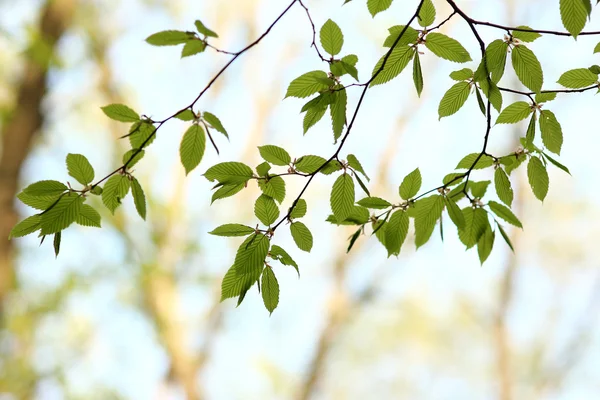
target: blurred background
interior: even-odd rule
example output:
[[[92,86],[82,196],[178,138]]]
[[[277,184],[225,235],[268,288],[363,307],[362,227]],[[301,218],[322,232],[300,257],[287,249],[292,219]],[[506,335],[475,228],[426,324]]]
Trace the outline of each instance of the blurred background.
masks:
[[[329,157],[335,148],[326,118],[302,137],[301,99],[283,99],[288,82],[306,71],[326,68],[310,47],[312,31],[303,9],[296,4],[263,42],[240,58],[197,105],[219,116],[228,130],[232,141],[217,137],[220,157],[209,146],[201,166],[186,178],[178,157],[179,142],[187,124],[174,120],[165,126],[134,171],[149,197],[148,221],[140,220],[129,198],[113,217],[103,207],[103,229],[74,226],[64,232],[60,257],[56,260],[49,242],[40,245],[35,235],[9,242],[5,239],[14,223],[34,212],[13,199],[30,182],[45,179],[69,180],[64,162],[67,152],[86,154],[101,177],[115,168],[129,145],[120,138],[129,126],[109,121],[99,108],[110,103],[126,103],[139,112],[160,120],[189,103],[229,58],[213,51],[180,60],[180,47],[156,48],[143,42],[148,35],[164,29],[192,30],[196,18],[220,35],[213,45],[235,52],[260,35],[289,3],[279,0],[210,1],[172,0],[1,0],[0,5],[0,253],[0,399],[570,399],[594,399],[600,392],[600,245],[598,102],[593,93],[562,95],[547,105],[561,122],[566,139],[560,160],[571,169],[572,177],[550,166],[550,193],[542,205],[529,190],[524,166],[510,177],[516,192],[514,209],[526,228],[509,230],[515,254],[499,238],[489,260],[481,267],[475,251],[465,251],[448,219],[443,243],[438,234],[416,253],[410,234],[399,258],[386,259],[386,252],[375,240],[362,236],[350,254],[344,252],[353,229],[333,227],[323,221],[329,213],[328,193],[335,177],[318,176],[307,192],[309,212],[306,221],[316,240],[310,255],[296,249],[286,228],[273,241],[287,249],[300,266],[301,280],[290,267],[275,267],[281,290],[279,306],[270,318],[256,290],[252,289],[239,309],[232,299],[219,304],[220,282],[242,240],[211,237],[207,232],[226,222],[256,223],[251,209],[258,190],[252,186],[237,195],[210,205],[210,185],[200,174],[216,162],[236,160],[259,164],[257,145],[274,144],[287,148],[295,158],[308,153]],[[417,98],[409,68],[392,83],[371,89],[342,154],[356,153],[371,178],[371,194],[394,200],[402,177],[419,166],[424,177],[423,189],[434,188],[465,154],[480,151],[485,123],[473,96],[456,115],[438,122],[437,107],[444,92],[453,84],[447,74],[464,66],[441,61],[423,49],[424,93]],[[379,56],[389,26],[406,23],[418,1],[396,1],[390,10],[372,19],[363,0],[350,2],[306,0],[318,29],[329,17],[340,25],[346,37],[342,54],[358,54],[359,77],[365,82]],[[464,1],[458,3],[472,17],[510,25],[562,30],[557,0]],[[558,88],[556,81],[563,71],[600,63],[592,51],[599,38],[580,36],[577,40],[545,36],[530,45],[544,66],[545,89]],[[493,127],[489,151],[498,156],[514,151],[527,126],[519,125]],[[463,65],[475,69],[479,60],[478,46],[463,20],[454,17],[441,31],[461,41],[476,61]],[[287,208],[304,183],[302,176],[287,179]],[[510,65],[501,84],[521,88]],[[436,0],[438,23],[451,12],[444,1]],[[485,41],[504,37],[502,31],[481,27]],[[600,30],[600,15],[596,9],[586,30]],[[349,90],[349,112],[354,111],[359,89]],[[504,105],[521,99],[504,94]],[[490,171],[482,171],[475,178],[489,178]]]

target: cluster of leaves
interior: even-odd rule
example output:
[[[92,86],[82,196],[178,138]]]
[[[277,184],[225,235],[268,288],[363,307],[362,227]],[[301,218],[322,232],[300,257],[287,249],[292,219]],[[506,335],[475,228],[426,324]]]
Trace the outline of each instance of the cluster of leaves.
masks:
[[[261,37],[239,52],[233,53],[220,50],[208,43],[207,38],[218,38],[217,34],[196,20],[196,32],[168,30],[151,35],[146,41],[155,46],[183,45],[182,57],[204,52],[207,47],[234,56],[192,103],[164,120],[154,121],[119,103],[101,108],[110,119],[132,124],[127,135],[132,148],[123,155],[123,165],[94,184],[95,171],[83,154],[69,154],[66,159],[68,172],[82,187],[74,190],[70,184],[50,180],[33,183],[18,195],[19,200],[41,212],[18,223],[11,232],[11,237],[20,237],[39,231],[39,236],[53,235],[56,255],[60,248],[61,232],[72,224],[100,227],[100,213],[85,200],[92,195],[101,196],[102,203],[113,213],[130,191],[136,208],[142,218],[146,217],[145,193],[130,169],[141,159],[162,125],[173,118],[192,123],[181,139],[180,154],[182,166],[188,174],[200,164],[206,148],[207,136],[218,153],[211,130],[229,136],[221,121],[211,112],[194,111],[195,104],[233,60],[259,42],[294,4],[300,4],[306,11],[313,28],[313,44],[320,59],[328,65],[328,69],[305,72],[289,84],[285,97],[310,98],[302,107],[304,134],[329,111],[335,144],[341,138],[334,154],[328,158],[310,154],[293,158],[286,149],[273,145],[258,146],[258,152],[264,161],[254,168],[241,162],[221,162],[207,169],[203,176],[214,184],[211,202],[234,196],[255,181],[261,193],[254,203],[254,213],[259,223],[254,227],[239,223],[227,223],[216,228],[209,234],[226,237],[245,237],[222,283],[222,300],[236,296],[240,305],[252,286],[256,284],[268,311],[272,312],[278,306],[280,289],[274,270],[275,261],[299,271],[299,266],[285,249],[273,243],[276,230],[285,223],[294,242],[301,251],[311,252],[314,236],[301,219],[307,214],[307,203],[302,197],[309,184],[318,174],[337,175],[330,192],[331,215],[326,220],[335,225],[354,226],[356,230],[349,238],[348,252],[368,230],[386,250],[389,257],[399,255],[412,227],[417,250],[429,241],[438,225],[442,241],[444,236],[443,220],[446,215],[456,228],[460,239],[467,249],[476,247],[480,262],[484,264],[492,250],[498,233],[512,250],[512,245],[503,223],[522,228],[521,222],[511,209],[514,195],[510,175],[525,163],[532,192],[541,202],[546,198],[549,188],[548,164],[552,164],[569,174],[568,169],[549,154],[560,155],[563,142],[563,131],[555,113],[546,108],[560,94],[600,89],[600,65],[567,70],[556,82],[567,89],[544,90],[544,76],[541,63],[528,45],[546,34],[578,37],[581,33],[593,9],[589,0],[560,0],[560,12],[564,26],[569,33],[536,30],[527,26],[509,27],[474,20],[464,13],[453,0],[446,0],[454,12],[436,26],[436,8],[431,0],[421,0],[408,24],[391,26],[383,45],[386,50],[374,67],[368,81],[344,85],[346,75],[360,82],[355,54],[340,55],[344,44],[344,36],[339,26],[330,19],[319,30],[320,45],[329,58],[323,57],[315,42],[317,34],[308,9],[300,0],[294,0]],[[460,16],[470,27],[481,48],[479,64],[453,71],[449,78],[455,82],[441,98],[438,109],[439,119],[458,113],[473,92],[487,123],[482,152],[464,155],[453,171],[444,176],[440,186],[421,193],[422,177],[418,167],[404,178],[398,188],[398,197],[387,199],[371,195],[367,186],[369,179],[356,155],[339,156],[367,89],[390,82],[401,74],[411,61],[414,86],[419,97],[425,84],[420,61],[429,54],[451,62],[464,64],[474,61],[460,41],[436,31],[455,16]],[[498,112],[494,124],[514,124],[529,119],[520,147],[510,154],[498,156],[487,153],[488,138],[493,127],[492,111]],[[293,175],[307,178],[305,186],[286,209],[286,177]],[[500,87],[509,54],[512,67],[526,91]],[[478,25],[487,25],[507,32],[485,46],[476,29]],[[363,87],[363,93],[349,121],[347,115],[349,87]],[[394,0],[367,0],[367,8],[373,17],[390,7]],[[498,201],[490,198],[492,180],[473,180],[473,172],[493,169],[493,185]],[[525,98],[503,108],[503,91]],[[356,182],[366,196],[356,202]],[[600,52],[600,42],[593,51]],[[541,141],[535,136],[539,129]],[[416,20],[419,27],[410,26]]]

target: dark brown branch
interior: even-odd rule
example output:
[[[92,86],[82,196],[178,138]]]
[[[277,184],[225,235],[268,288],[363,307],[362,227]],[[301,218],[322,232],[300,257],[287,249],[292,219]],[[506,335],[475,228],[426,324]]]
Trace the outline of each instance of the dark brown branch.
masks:
[[[302,1],[303,0],[298,0],[300,5],[303,7],[306,13],[312,28],[312,40],[311,47],[314,47],[318,55],[321,60],[329,63],[330,61],[325,58],[321,53],[316,42],[316,29],[308,8]]]

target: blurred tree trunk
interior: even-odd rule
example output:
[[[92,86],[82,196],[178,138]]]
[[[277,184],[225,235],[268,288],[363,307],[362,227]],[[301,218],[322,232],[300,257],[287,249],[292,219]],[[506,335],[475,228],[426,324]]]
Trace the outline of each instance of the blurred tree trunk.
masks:
[[[47,89],[48,66],[30,59],[26,62],[22,78],[16,90],[17,95],[14,109],[11,113],[1,137],[2,142],[0,160],[0,228],[0,307],[2,307],[7,294],[16,285],[13,261],[14,253],[14,244],[7,239],[11,229],[18,219],[17,211],[14,206],[14,200],[17,190],[21,167],[29,152],[33,138],[42,126],[44,119],[41,108],[41,104]],[[49,0],[42,6],[39,28],[40,36],[53,52],[57,43],[71,22],[76,0]]]

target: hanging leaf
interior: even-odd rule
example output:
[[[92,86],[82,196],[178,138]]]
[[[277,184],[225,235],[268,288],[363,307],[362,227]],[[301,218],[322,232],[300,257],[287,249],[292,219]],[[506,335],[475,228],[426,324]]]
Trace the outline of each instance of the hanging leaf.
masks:
[[[480,238],[477,244],[478,256],[482,265],[487,259],[491,253],[495,239],[495,235],[490,226],[488,221],[486,228],[483,235]]]
[[[464,228],[458,231],[460,240],[469,248],[474,246],[485,232],[487,224],[489,225],[486,212],[480,208],[473,208],[470,206],[463,208],[463,214],[465,222]]]
[[[204,175],[209,181],[214,181],[216,180],[224,184],[238,184],[247,182],[253,175],[252,169],[245,164],[238,162],[224,162],[215,165],[209,168]]]
[[[299,268],[297,264],[285,250],[279,246],[275,245],[272,245],[270,250],[269,255],[272,259],[277,260],[284,265],[289,266],[293,266],[296,270],[299,278],[300,276]]]
[[[416,202],[414,206],[416,214],[415,217],[415,242],[417,249],[423,245],[429,240],[437,222],[440,218],[444,207],[444,197],[437,195],[427,197]]]
[[[9,235],[8,239],[25,236],[34,232],[41,229],[41,215],[37,214],[25,219],[21,221],[13,227]]]
[[[406,212],[399,210],[392,214],[387,224],[385,232],[385,246],[388,252],[388,257],[393,255],[398,257],[401,247],[405,240],[409,229],[409,218]]]
[[[338,222],[344,221],[351,213],[355,200],[355,189],[353,180],[351,176],[345,173],[337,178],[332,188],[330,199],[331,208]]]
[[[523,42],[532,42],[541,37],[542,35],[536,32],[531,31],[527,32],[528,31],[513,30],[511,34],[514,38],[518,39]],[[522,29],[529,30],[533,29],[528,26],[527,26],[522,25],[517,27],[517,29]]]
[[[285,181],[280,176],[277,176],[266,179],[260,180],[258,182],[259,187],[264,194],[274,199],[280,203],[285,199],[286,191],[285,185]]]
[[[441,58],[454,62],[464,63],[472,60],[467,50],[457,41],[441,33],[433,32],[426,35],[425,46],[434,54]]]
[[[369,181],[370,180],[368,176],[364,170],[361,163],[360,162],[356,157],[356,156],[352,154],[348,154],[347,158],[348,164],[350,167],[359,172]]]
[[[289,217],[293,219],[294,218],[299,218],[304,217],[307,211],[307,204],[305,200],[303,199],[298,199],[295,206],[294,207],[292,211],[291,209],[290,215]]]
[[[229,139],[229,136],[227,132],[219,118],[218,118],[213,114],[209,112],[205,111],[202,116],[205,122],[206,122],[216,130],[221,133]]]
[[[226,184],[220,187],[213,195],[211,199],[211,205],[215,201],[221,199],[233,196],[245,188],[245,183],[239,184]]]
[[[390,7],[393,1],[394,0],[368,0],[367,2],[367,6],[369,11],[372,16],[373,17],[380,12],[384,11]]]
[[[221,286],[221,302],[228,298],[239,296],[246,293],[260,277],[262,270],[258,268],[247,273],[238,273],[235,265],[233,265],[227,272],[223,279]]]
[[[196,20],[195,23],[196,28],[199,33],[207,37],[211,37],[218,38],[218,35],[213,31],[207,28],[200,20]]]
[[[264,304],[267,310],[272,314],[278,304],[279,300],[279,291],[280,291],[278,282],[274,273],[270,267],[268,267],[263,270],[261,282],[261,291]]]
[[[560,12],[563,25],[572,36],[576,39],[579,34],[583,29],[586,23],[588,16],[588,10],[585,3],[589,4],[589,0],[560,0]]]
[[[386,83],[395,78],[399,75],[412,59],[415,53],[412,48],[405,46],[397,46],[392,51],[381,71],[380,70],[387,55],[382,56],[373,69],[372,76],[378,73],[376,77],[371,81],[370,86],[380,85]]]
[[[563,135],[561,126],[553,112],[549,110],[541,110],[539,123],[542,139],[544,144],[549,151],[559,155],[563,144]]]
[[[358,201],[357,204],[358,204],[364,207],[372,209],[385,209],[391,206],[391,203],[383,199],[376,197],[367,197]]]
[[[464,216],[462,212],[454,200],[450,197],[447,196],[443,199],[450,218],[455,225],[459,230],[464,228],[465,224]]]
[[[496,168],[494,178],[496,192],[500,200],[510,207],[512,203],[513,199],[513,192],[510,181],[507,175],[502,168]]]
[[[538,157],[532,156],[528,163],[527,169],[528,179],[532,190],[535,196],[541,201],[543,201],[547,194],[549,187],[549,179],[548,174],[546,168]]]
[[[293,239],[299,249],[307,252],[311,251],[313,244],[313,237],[309,229],[302,222],[296,221],[290,224],[290,231]]]
[[[439,119],[448,116],[455,114],[465,103],[470,93],[470,84],[467,82],[458,82],[449,89],[443,96],[439,105],[438,111]]]
[[[522,101],[518,101],[508,106],[501,112],[496,121],[496,124],[503,123],[516,123],[528,117],[533,111],[531,105],[526,102]]]
[[[94,208],[87,204],[83,204],[79,213],[75,221],[77,224],[88,227],[96,227],[101,228],[101,217],[99,213]]]
[[[180,160],[185,169],[187,175],[200,163],[203,157],[206,145],[206,135],[203,128],[199,124],[194,124],[185,132],[180,145]]]
[[[521,46],[515,46],[512,50],[512,63],[516,74],[520,81],[528,88],[534,92],[538,92],[541,90],[543,83],[543,74],[541,65],[534,53],[531,50],[524,46],[520,45]]]
[[[104,186],[102,194],[102,200],[104,204],[111,212],[113,214],[117,207],[121,204],[121,200],[126,196],[130,188],[131,182],[126,176],[122,175],[114,175],[109,178]]]
[[[61,197],[55,205],[47,211],[41,214],[41,234],[46,235],[53,234],[65,229],[75,221],[80,213],[84,200],[84,198],[75,193],[70,193]]]
[[[346,92],[342,85],[338,85],[335,87],[336,91],[333,94],[334,101],[332,103],[329,108],[330,110],[330,115],[332,123],[332,127],[334,135],[334,142],[336,142],[341,135],[343,131],[346,124],[347,93]]]
[[[413,65],[413,79],[416,90],[419,98],[421,94],[423,89],[423,79],[419,55],[418,51],[415,50],[415,55]]]

